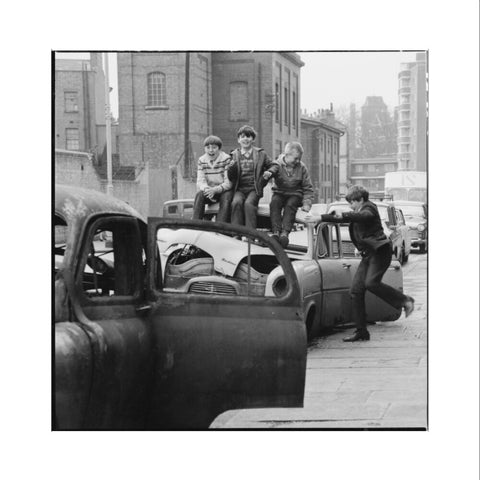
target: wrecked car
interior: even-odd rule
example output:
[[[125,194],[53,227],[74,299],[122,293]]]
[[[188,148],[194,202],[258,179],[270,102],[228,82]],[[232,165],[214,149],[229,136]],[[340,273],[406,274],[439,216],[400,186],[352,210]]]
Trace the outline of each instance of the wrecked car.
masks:
[[[52,429],[60,430],[205,430],[218,415],[228,410],[269,407],[303,407],[307,345],[300,286],[292,263],[281,247],[264,233],[224,224],[171,218],[149,218],[148,222],[126,203],[98,192],[74,187],[57,186],[55,193],[53,264],[54,284],[54,341],[53,410]],[[238,278],[225,282],[215,268],[207,270],[201,261],[196,267],[199,274],[184,281],[178,267],[186,263],[187,250],[171,249],[166,259],[164,255],[180,231],[232,238],[237,236],[250,238],[239,261],[242,272],[235,268]],[[282,287],[272,296],[254,286],[255,253],[251,246],[260,246],[269,268],[282,270]],[[237,261],[226,256],[223,263]],[[167,249],[158,247],[162,240]],[[200,257],[191,247],[189,252]]]

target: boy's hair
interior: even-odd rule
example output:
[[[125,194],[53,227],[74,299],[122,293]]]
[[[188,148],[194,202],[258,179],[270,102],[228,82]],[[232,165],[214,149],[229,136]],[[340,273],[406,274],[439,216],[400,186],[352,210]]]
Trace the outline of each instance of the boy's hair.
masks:
[[[348,189],[348,192],[345,198],[349,203],[353,201],[358,201],[363,198],[365,200],[363,201],[368,201],[369,197],[369,192],[363,186],[359,185],[354,185]]]
[[[292,149],[293,150],[296,150],[299,154],[299,159],[301,159],[303,155],[304,151],[304,150],[300,142],[292,141],[293,142],[288,142],[285,146],[285,154],[290,153]]]
[[[257,134],[253,127],[252,127],[248,125],[244,125],[238,130],[237,135],[237,139],[240,135],[244,134],[246,136],[251,137],[254,139],[255,139]]]
[[[222,141],[219,137],[214,135],[209,135],[211,136],[206,137],[204,141],[204,145],[205,147],[209,145],[216,145],[221,149],[223,145]]]

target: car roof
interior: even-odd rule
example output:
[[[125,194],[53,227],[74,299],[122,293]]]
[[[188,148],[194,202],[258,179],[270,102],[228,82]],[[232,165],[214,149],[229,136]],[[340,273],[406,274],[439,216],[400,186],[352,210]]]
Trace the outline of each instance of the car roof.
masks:
[[[146,221],[144,217],[126,202],[115,197],[107,195],[101,192],[89,189],[65,185],[56,184],[55,189],[55,194],[54,203],[56,212],[65,218],[78,217],[86,218],[99,213],[105,213],[127,215],[136,217],[146,223]]]
[[[402,205],[421,206],[425,205],[425,202],[417,201],[399,200],[394,201],[390,202],[395,205]]]

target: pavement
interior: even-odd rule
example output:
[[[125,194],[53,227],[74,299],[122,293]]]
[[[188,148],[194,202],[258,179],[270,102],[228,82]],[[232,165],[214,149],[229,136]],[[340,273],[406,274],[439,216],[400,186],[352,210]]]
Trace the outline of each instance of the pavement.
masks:
[[[407,319],[403,315],[396,322],[384,322],[369,326],[371,341],[346,343],[341,340],[348,333],[344,331],[319,338],[310,343],[308,349],[304,408],[235,410],[223,413],[212,424],[210,428],[229,429],[427,429],[427,255],[411,253],[407,264],[403,267],[404,279],[404,291],[415,298],[415,310]]]

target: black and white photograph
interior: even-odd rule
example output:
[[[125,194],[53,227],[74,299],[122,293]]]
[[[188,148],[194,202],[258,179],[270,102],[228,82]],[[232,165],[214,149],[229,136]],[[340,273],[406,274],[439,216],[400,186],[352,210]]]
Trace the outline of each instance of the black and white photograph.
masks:
[[[2,478],[197,478],[306,478],[392,480],[439,478],[477,479],[479,475],[479,82],[479,3],[467,0],[455,4],[429,1],[251,2],[91,2],[69,5],[54,1],[47,4],[28,2],[5,7],[3,76],[4,166],[3,206],[13,227],[5,230],[6,263],[2,359]]]
[[[58,430],[337,429],[428,429],[427,394],[428,135],[428,51],[349,51],[329,52],[257,51],[84,52],[53,52],[54,71],[55,179],[55,367],[52,429]]]

